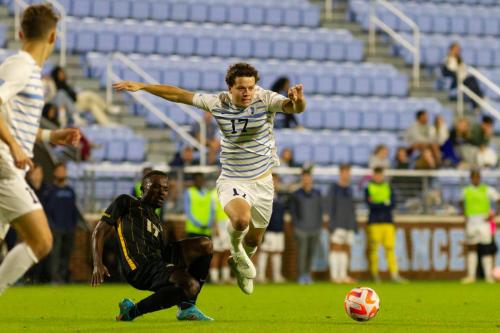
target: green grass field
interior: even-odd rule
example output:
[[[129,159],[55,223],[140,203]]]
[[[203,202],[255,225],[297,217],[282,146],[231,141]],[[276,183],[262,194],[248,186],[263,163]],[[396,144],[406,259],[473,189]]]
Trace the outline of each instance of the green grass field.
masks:
[[[149,332],[215,332],[258,333],[271,332],[275,333],[310,332],[414,332],[500,332],[500,284],[494,285],[479,284],[463,286],[456,282],[417,282],[407,285],[382,284],[378,285],[364,284],[375,288],[381,299],[381,311],[371,322],[359,323],[347,317],[343,308],[343,299],[350,286],[335,286],[325,283],[319,283],[311,286],[285,285],[257,285],[252,296],[243,295],[236,286],[206,286],[199,298],[198,304],[205,313],[215,318],[216,322],[178,322],[175,318],[175,309],[170,309],[143,316],[132,322],[114,322],[118,301],[126,295],[136,301],[148,294],[124,285],[105,285],[95,289],[84,285],[57,287],[48,286],[36,287],[16,287],[9,290],[0,299],[0,333],[25,332]]]

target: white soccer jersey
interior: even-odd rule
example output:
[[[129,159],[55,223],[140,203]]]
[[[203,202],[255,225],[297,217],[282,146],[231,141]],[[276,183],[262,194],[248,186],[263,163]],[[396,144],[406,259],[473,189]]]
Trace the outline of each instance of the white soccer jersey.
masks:
[[[279,160],[277,155],[273,133],[273,128],[275,113],[282,111],[282,106],[286,98],[274,92],[263,89],[257,86],[252,104],[244,109],[233,106],[229,92],[223,92],[216,94],[208,94],[196,93],[193,99],[193,106],[212,113],[219,127],[221,134],[221,154],[220,159],[222,167],[221,179],[254,179],[265,173],[271,168],[279,165]]]
[[[24,51],[19,51],[18,53],[7,58],[0,66],[0,96],[2,103],[0,110],[0,114],[6,122],[10,132],[23,150],[29,157],[33,157],[33,148],[39,127],[41,115],[44,103],[40,68],[30,54]],[[0,140],[0,157],[8,162],[12,162],[12,157],[9,148],[4,142]]]

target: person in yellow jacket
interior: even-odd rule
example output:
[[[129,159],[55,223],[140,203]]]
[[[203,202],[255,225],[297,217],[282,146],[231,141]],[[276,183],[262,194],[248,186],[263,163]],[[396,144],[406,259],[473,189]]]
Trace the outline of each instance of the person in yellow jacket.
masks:
[[[184,208],[187,219],[185,225],[186,237],[194,237],[205,236],[211,238],[213,225],[215,220],[215,203],[213,197],[212,192],[205,187],[205,176],[201,173],[195,173],[193,176],[193,185],[186,189],[184,195]]]
[[[210,281],[213,283],[232,283],[228,261],[230,254],[231,239],[228,231],[227,230],[227,226],[230,220],[224,211],[216,192],[215,190],[211,192],[215,203],[215,222],[213,226],[213,235],[212,239],[214,252],[210,269]]]
[[[395,195],[390,185],[384,178],[384,171],[381,167],[374,168],[372,178],[365,190],[365,201],[369,208],[369,214],[367,230],[368,240],[369,258],[370,270],[373,278],[376,282],[380,282],[380,278],[378,272],[378,251],[379,245],[383,245],[385,252],[391,277],[394,282],[401,283],[407,282],[399,274],[395,251],[396,233],[393,221],[393,216],[392,212],[395,207]]]
[[[478,257],[477,250],[481,247],[489,246],[492,242],[492,234],[490,225],[488,220],[491,209],[491,201],[497,201],[497,207],[500,207],[500,195],[495,189],[481,182],[481,175],[479,170],[472,170],[470,174],[470,184],[463,189],[461,203],[462,211],[466,221],[465,231],[465,235],[467,247],[467,275],[462,281],[462,283],[471,283],[475,282]],[[482,255],[482,263],[486,282],[493,283],[494,279],[492,274],[494,254]]]

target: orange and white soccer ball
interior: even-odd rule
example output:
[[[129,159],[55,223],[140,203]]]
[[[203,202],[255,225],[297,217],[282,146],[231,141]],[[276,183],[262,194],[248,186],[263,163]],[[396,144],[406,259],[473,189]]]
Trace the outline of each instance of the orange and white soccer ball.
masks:
[[[355,288],[348,292],[344,301],[344,307],[347,314],[349,316],[353,319],[359,321],[366,321],[370,320],[376,316],[380,308],[380,300],[378,296],[374,290],[370,288],[366,287],[359,287]]]

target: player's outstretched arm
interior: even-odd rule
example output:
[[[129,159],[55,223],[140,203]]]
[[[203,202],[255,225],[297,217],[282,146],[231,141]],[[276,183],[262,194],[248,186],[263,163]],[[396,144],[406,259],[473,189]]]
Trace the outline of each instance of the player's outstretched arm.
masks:
[[[94,230],[92,236],[92,246],[93,262],[94,264],[92,277],[91,284],[94,287],[99,285],[103,283],[105,277],[110,275],[107,269],[102,262],[102,258],[104,245],[104,242],[108,236],[112,234],[113,230],[113,227],[103,221],[99,221]]]
[[[299,84],[292,87],[288,90],[288,99],[283,104],[283,113],[302,113],[305,109],[306,105],[306,101],[303,92],[303,84]]]
[[[157,96],[176,103],[181,103],[189,105],[193,105],[193,99],[194,93],[190,91],[185,90],[175,86],[165,85],[155,85],[131,81],[122,81],[117,83],[113,84],[113,88],[118,91],[126,91],[135,92],[141,90],[148,92]]]

